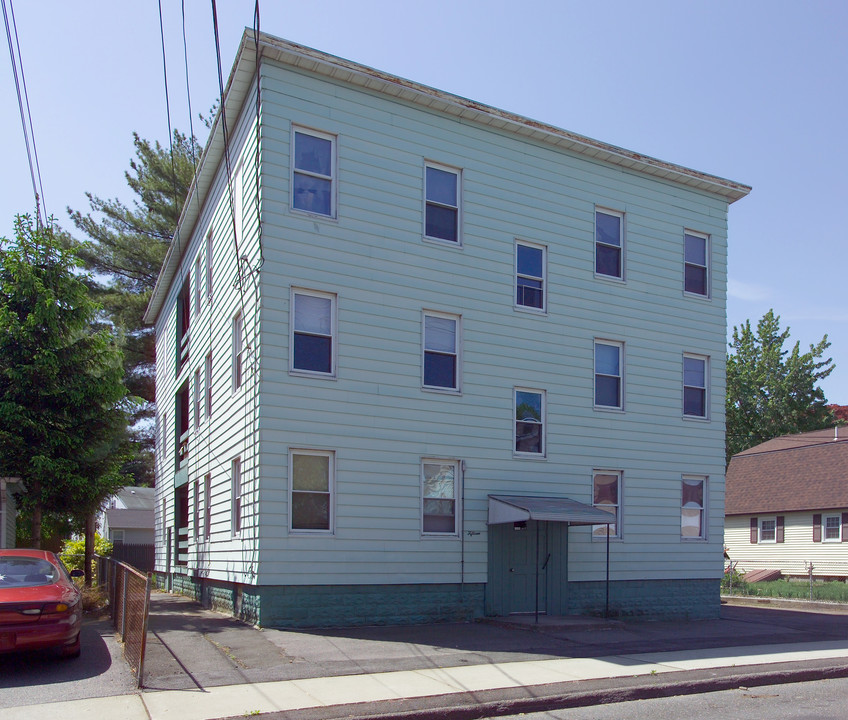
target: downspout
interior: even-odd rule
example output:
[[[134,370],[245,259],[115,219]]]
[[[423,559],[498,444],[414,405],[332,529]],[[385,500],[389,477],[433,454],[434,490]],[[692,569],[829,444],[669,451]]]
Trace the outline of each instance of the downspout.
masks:
[[[460,468],[459,478],[461,485],[461,502],[460,525],[461,555],[460,569],[461,573],[461,598],[464,602],[464,544],[465,530],[464,526],[465,504],[465,471],[466,465],[463,459],[460,463]]]
[[[610,572],[610,525],[608,522],[606,525],[606,572],[605,605],[605,611],[604,615],[605,619],[609,619],[609,608]]]

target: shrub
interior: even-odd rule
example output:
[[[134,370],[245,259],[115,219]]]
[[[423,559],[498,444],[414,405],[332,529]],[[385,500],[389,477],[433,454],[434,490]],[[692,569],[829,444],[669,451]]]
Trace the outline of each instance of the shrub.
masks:
[[[85,549],[85,539],[74,540],[72,539],[64,541],[61,553],[62,560],[69,569],[83,569]],[[94,551],[96,555],[107,556],[111,554],[113,549],[113,543],[95,532]],[[94,572],[96,566],[93,563],[92,572]]]

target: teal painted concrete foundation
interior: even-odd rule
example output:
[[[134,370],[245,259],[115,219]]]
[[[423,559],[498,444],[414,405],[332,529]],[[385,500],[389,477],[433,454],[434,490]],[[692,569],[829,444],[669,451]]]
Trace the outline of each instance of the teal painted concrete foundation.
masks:
[[[679,580],[657,580],[619,581],[610,583],[609,608],[611,617],[654,620],[689,619],[703,619],[718,618],[720,610],[720,579],[683,579]],[[602,616],[605,608],[606,586],[604,582],[570,582],[567,591],[568,614]]]
[[[287,627],[291,628],[418,624],[445,622],[466,622],[482,618],[485,613],[485,584],[378,585],[282,586],[253,586],[221,582],[188,575],[172,574],[171,589],[175,592],[192,598],[213,609],[230,614],[252,624],[268,627]],[[619,581],[610,583],[610,617],[652,620],[717,618],[720,610],[720,579],[702,580],[665,580]],[[565,593],[567,614],[601,616],[604,612],[606,587],[604,582],[569,582]]]

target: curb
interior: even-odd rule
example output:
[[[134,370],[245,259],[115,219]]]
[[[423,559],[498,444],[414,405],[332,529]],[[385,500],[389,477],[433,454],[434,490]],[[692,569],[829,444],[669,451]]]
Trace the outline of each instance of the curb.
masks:
[[[268,713],[256,716],[268,720],[386,720],[391,717],[406,720],[473,720],[500,716],[702,693],[743,688],[848,677],[848,661],[835,664],[828,659],[806,663],[797,662],[684,671],[647,676],[568,682],[385,701],[309,708]],[[236,720],[241,715],[221,720]]]

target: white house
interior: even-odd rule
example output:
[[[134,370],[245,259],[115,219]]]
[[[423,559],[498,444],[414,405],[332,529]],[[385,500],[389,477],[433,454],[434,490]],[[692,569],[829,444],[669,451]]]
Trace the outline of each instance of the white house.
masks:
[[[717,616],[723,563],[725,311],[728,205],[749,193],[749,187],[615,147],[277,38],[246,31],[175,237],[146,314],[157,333],[157,567],[171,586],[261,625],[296,626],[430,621],[525,612],[602,613],[671,617]]]
[[[154,519],[155,489],[145,487],[127,486],[108,499],[98,518],[98,525],[102,536],[116,544],[154,544]]]
[[[732,458],[727,470],[725,541],[729,557],[739,572],[777,570],[788,576],[808,576],[811,564],[814,577],[848,577],[848,430],[836,427],[827,429],[779,437],[739,453]]]

